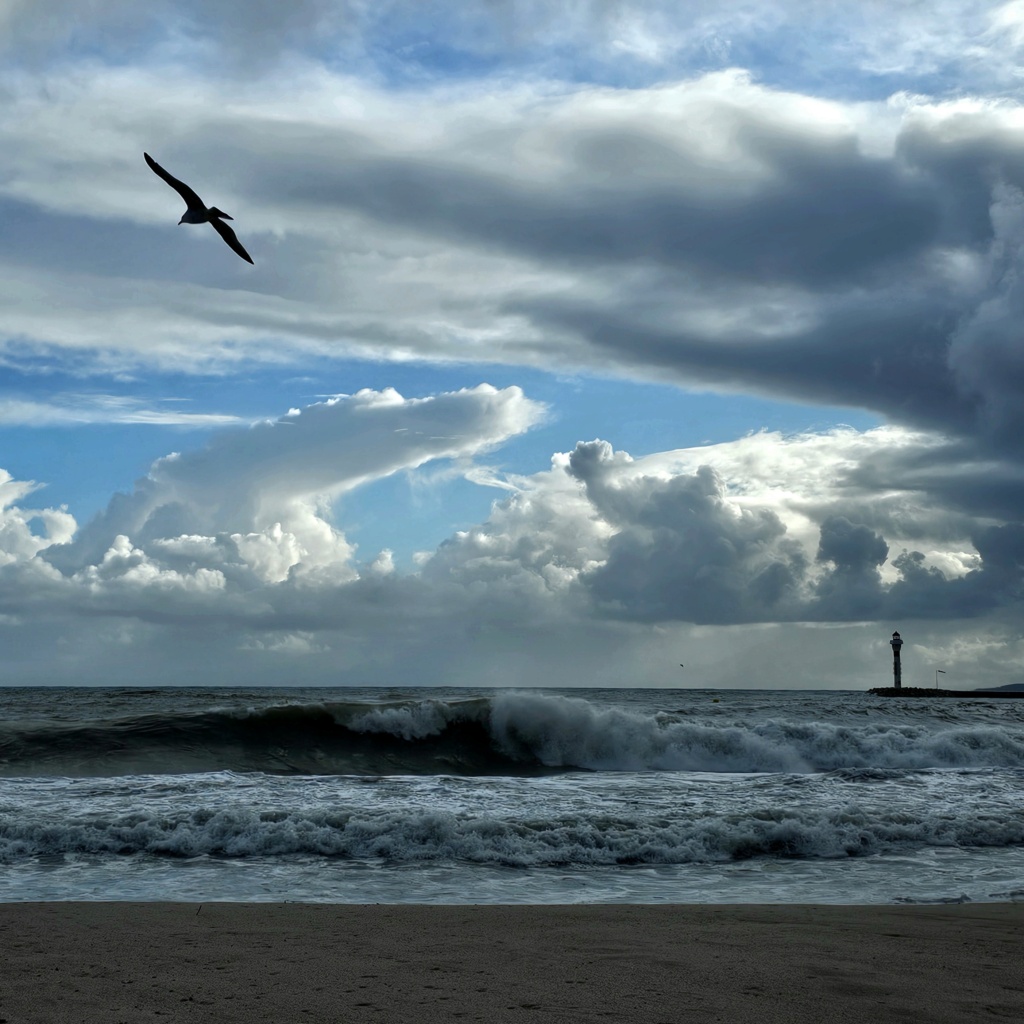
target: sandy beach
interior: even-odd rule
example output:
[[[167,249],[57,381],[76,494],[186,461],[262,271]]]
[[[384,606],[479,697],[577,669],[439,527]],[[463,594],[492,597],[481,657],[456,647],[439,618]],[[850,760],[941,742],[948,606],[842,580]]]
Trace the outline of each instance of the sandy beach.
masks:
[[[986,1019],[1024,1020],[1023,906],[1015,903],[932,906],[479,906],[115,903],[19,903],[0,905],[0,1020],[7,1024],[182,1022],[348,1022],[533,1021],[710,1022],[947,1022]]]

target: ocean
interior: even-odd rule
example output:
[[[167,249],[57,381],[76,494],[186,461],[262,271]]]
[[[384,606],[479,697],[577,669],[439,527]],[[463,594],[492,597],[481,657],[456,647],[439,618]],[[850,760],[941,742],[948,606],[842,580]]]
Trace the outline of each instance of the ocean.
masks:
[[[847,691],[681,690],[246,689],[4,688],[0,690],[0,901],[136,900],[382,903],[925,903],[1024,899],[1024,701],[888,698]]]

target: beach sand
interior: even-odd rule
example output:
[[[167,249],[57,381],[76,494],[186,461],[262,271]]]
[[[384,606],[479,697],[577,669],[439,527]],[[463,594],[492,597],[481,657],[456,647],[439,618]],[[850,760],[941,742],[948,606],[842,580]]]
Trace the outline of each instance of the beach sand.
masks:
[[[26,903],[0,905],[0,1020],[7,1024],[241,1022],[360,1024],[364,1022],[562,1022],[787,1022],[928,1022],[1024,1020],[1024,905],[882,906],[382,906],[275,904]]]

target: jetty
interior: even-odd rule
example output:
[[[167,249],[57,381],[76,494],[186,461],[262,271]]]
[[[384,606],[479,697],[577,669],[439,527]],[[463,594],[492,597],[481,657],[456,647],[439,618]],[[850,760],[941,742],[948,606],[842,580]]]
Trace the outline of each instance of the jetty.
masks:
[[[997,698],[1024,698],[1024,683],[1015,683],[987,689],[961,690],[938,689],[938,674],[946,674],[944,669],[935,669],[935,687],[903,687],[902,682],[901,649],[904,643],[899,632],[895,630],[889,643],[892,649],[893,663],[893,686],[885,687],[875,687],[868,690],[869,694],[885,697],[982,699]]]
[[[1024,699],[1024,689],[1017,690],[1009,689],[981,690],[957,690],[939,689],[928,687],[877,687],[867,690],[871,694],[884,697],[938,698],[982,699],[999,698],[1013,698]]]

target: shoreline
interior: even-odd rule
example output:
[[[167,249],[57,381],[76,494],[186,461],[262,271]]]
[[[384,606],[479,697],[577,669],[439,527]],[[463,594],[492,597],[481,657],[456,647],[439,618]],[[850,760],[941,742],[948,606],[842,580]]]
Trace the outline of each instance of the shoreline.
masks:
[[[1024,1018],[1024,978],[1019,967],[1019,934],[1024,921],[1024,904],[1006,902],[939,905],[801,905],[671,904],[477,905],[257,903],[0,903],[0,1018],[15,1024],[59,1024],[82,1021],[227,1024],[254,1021],[360,1024],[365,1021],[417,1022],[548,1020],[632,1024],[758,1020],[759,1024],[919,1020],[936,1024],[985,1018]]]

